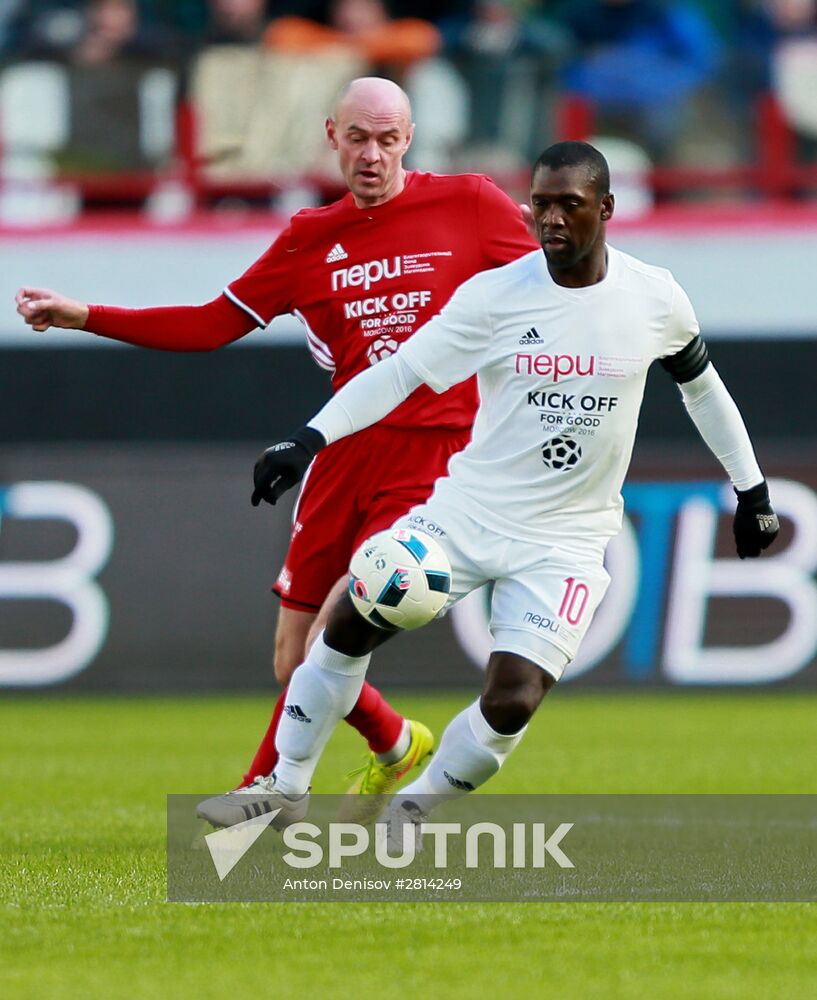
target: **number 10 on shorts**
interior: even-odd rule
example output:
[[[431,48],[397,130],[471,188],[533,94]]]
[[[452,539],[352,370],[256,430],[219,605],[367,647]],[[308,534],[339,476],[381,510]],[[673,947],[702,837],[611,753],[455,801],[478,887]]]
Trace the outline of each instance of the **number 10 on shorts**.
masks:
[[[574,577],[569,577],[564,580],[565,588],[564,595],[557,616],[563,618],[572,626],[578,625],[586,609],[589,597],[589,589],[585,583],[577,582]]]

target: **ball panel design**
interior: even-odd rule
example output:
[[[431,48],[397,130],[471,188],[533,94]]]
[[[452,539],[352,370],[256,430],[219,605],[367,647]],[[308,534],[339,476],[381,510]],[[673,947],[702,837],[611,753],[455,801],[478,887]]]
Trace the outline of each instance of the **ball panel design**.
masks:
[[[415,530],[393,529],[376,534],[363,543],[352,558],[348,588],[353,604],[361,615],[379,628],[406,630],[420,627],[434,618],[444,608],[451,585],[451,571],[446,555],[436,539]]]
[[[451,579],[449,573],[434,571],[426,571],[426,579],[428,586],[431,591],[447,594],[450,592]]]
[[[391,607],[397,607],[403,599],[407,590],[411,585],[411,579],[409,570],[402,568],[395,568],[391,576],[383,589],[375,601],[376,604]]]

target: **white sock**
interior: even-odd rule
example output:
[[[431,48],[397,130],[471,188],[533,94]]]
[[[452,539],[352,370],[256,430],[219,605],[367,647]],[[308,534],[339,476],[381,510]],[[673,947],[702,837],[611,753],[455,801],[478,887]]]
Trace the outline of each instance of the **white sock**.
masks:
[[[275,743],[280,757],[274,769],[277,790],[288,796],[298,796],[306,793],[323,749],[337,723],[350,713],[359,698],[370,656],[349,657],[332,649],[325,643],[322,632],[310,649],[305,662],[295,670],[289,686],[285,707],[277,730]]]
[[[409,749],[411,741],[411,731],[407,720],[404,718],[400,734],[395,744],[387,751],[376,754],[378,761],[384,764],[390,764],[395,763],[400,760],[405,756]]]
[[[523,736],[525,729],[511,735],[498,734],[485,720],[478,699],[456,716],[445,729],[438,749],[421,776],[401,790],[399,798],[413,798],[431,795],[456,798],[480,786],[496,773]],[[425,801],[423,808],[429,805]]]

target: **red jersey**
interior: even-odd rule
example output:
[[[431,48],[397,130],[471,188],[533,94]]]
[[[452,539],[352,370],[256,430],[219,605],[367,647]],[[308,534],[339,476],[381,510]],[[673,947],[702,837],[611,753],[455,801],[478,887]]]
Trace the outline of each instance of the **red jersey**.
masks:
[[[263,328],[277,315],[292,313],[305,325],[307,342],[317,364],[331,372],[335,390],[365,368],[387,356],[444,306],[457,287],[477,272],[511,262],[537,248],[521,218],[519,207],[486,177],[472,174],[450,176],[408,171],[403,192],[375,208],[357,208],[351,194],[326,207],[298,212],[272,246],[223,293]],[[438,395],[424,385],[381,422],[383,426],[461,428],[471,426],[478,399],[474,379]]]

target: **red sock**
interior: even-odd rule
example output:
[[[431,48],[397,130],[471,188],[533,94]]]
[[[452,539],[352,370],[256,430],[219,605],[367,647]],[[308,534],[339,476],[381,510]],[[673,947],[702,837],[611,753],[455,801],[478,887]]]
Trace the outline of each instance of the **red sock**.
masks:
[[[275,706],[271,720],[249,768],[238,787],[246,787],[259,775],[268,775],[273,770],[278,759],[278,753],[275,746],[275,737],[284,706],[288,688],[284,687]]]
[[[373,753],[384,753],[391,749],[397,742],[401,734],[404,718],[389,705],[378,691],[369,682],[364,682],[359,699],[345,721],[355,728],[367,741]]]

